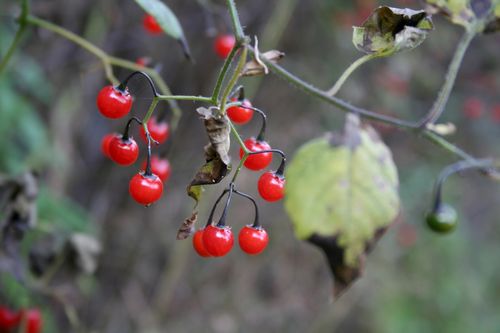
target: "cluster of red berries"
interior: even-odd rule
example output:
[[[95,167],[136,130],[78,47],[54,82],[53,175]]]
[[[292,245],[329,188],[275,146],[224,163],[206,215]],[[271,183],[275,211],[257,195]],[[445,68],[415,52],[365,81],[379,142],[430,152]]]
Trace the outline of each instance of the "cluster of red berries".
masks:
[[[195,233],[193,239],[193,247],[201,257],[220,257],[225,255],[233,248],[234,240],[231,228],[225,225],[225,218],[230,199],[233,193],[251,200],[255,208],[255,220],[253,224],[244,226],[240,231],[238,237],[240,247],[246,254],[255,255],[260,253],[266,248],[269,241],[268,234],[258,222],[258,208],[254,199],[247,194],[237,191],[231,182],[229,189],[225,190],[217,200],[213,208],[206,226]],[[245,147],[250,151],[243,164],[248,169],[258,171],[268,167],[272,161],[273,153],[281,154],[282,159],[281,163],[277,171],[268,171],[262,174],[258,181],[258,192],[263,199],[270,202],[277,201],[283,198],[285,185],[284,169],[286,159],[284,153],[271,147],[264,139],[266,124],[266,116],[264,112],[252,106],[251,102],[244,98],[244,90],[240,88],[239,99],[231,99],[232,104],[227,110],[227,116],[233,123],[241,125],[248,123],[256,111],[262,118],[262,127],[257,138],[253,137],[244,140]],[[215,209],[220,200],[227,193],[229,193],[225,208],[219,221],[215,226],[212,222]],[[240,159],[245,157],[244,149],[240,149]]]
[[[243,96],[243,90],[240,90],[239,105],[232,106],[227,109],[227,114],[230,120],[234,123],[240,125],[246,124],[253,118],[254,110],[258,112],[262,117],[263,121],[263,125],[260,133],[257,138],[253,137],[247,138],[244,142],[245,146],[251,153],[244,162],[244,166],[250,170],[257,171],[264,169],[271,164],[273,156],[273,152],[281,154],[283,158],[283,165],[276,171],[268,171],[262,174],[258,181],[258,190],[261,197],[265,200],[271,202],[278,201],[284,197],[285,179],[283,174],[284,168],[284,156],[280,151],[272,149],[268,142],[264,141],[264,135],[266,120],[265,114],[261,111],[253,107],[250,101]],[[243,159],[244,151],[240,148],[239,156]],[[236,102],[236,99],[232,99],[232,102]]]
[[[141,167],[142,171],[133,176],[129,184],[129,191],[133,199],[139,203],[145,205],[149,205],[161,198],[163,190],[163,182],[167,181],[170,175],[171,169],[169,161],[156,155],[151,156],[151,141],[160,144],[165,142],[169,136],[169,126],[167,122],[153,117],[146,123],[147,133],[143,125],[140,129],[140,135],[147,144],[148,148],[147,160],[143,162]],[[142,125],[141,121],[132,116],[127,123],[123,134],[111,133],[104,136],[101,142],[101,148],[104,155],[119,165],[124,166],[128,166],[133,164],[137,161],[139,154],[139,146],[133,137],[129,136],[129,130],[132,122],[135,121]],[[110,85],[102,88],[97,97],[97,107],[102,115],[108,118],[115,119],[123,117],[129,113],[132,107],[133,99],[128,90],[126,84],[131,77],[136,74],[141,74],[150,79],[145,73],[139,72],[134,72],[122,83],[116,87]]]
[[[205,227],[196,231],[193,237],[193,247],[198,254],[203,257],[221,257],[230,252],[234,244],[234,239],[232,231],[230,227],[225,225],[225,221],[232,195],[236,194],[245,198],[251,201],[255,209],[255,218],[253,224],[244,226],[239,232],[238,241],[241,249],[246,253],[250,255],[256,255],[261,253],[267,247],[269,240],[267,232],[259,223],[258,207],[255,201],[250,195],[240,192],[234,188],[234,183],[230,183],[229,188],[222,193],[216,201],[213,207]],[[216,225],[212,224],[215,210],[221,199],[228,193],[226,204],[219,221]]]
[[[16,332],[23,333],[40,333],[42,330],[42,316],[39,310],[35,308],[26,310],[14,311],[4,306],[0,306],[0,332],[5,333],[12,333]]]
[[[203,257],[220,257],[225,255],[232,249],[234,242],[233,234],[230,227],[217,225],[217,226],[210,225],[196,231],[193,237],[193,245],[197,253]],[[267,246],[269,240],[267,232],[261,226],[245,225],[240,231],[238,238],[240,248],[246,253],[252,255],[256,255],[262,252]]]

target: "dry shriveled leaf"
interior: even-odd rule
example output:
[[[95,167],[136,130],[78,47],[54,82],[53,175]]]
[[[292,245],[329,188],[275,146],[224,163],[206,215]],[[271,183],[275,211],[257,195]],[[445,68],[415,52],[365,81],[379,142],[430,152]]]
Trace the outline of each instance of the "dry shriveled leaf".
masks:
[[[425,39],[429,31],[433,30],[433,25],[430,16],[424,11],[417,11],[410,9],[404,9],[381,6],[374,10],[364,23],[359,27],[354,27],[352,40],[356,48],[361,51],[368,54],[376,54],[380,56],[387,56],[398,52],[412,49],[420,45]]]
[[[198,211],[193,211],[192,215],[189,217],[185,219],[185,220],[180,227],[177,234],[177,240],[183,240],[187,238],[193,234],[195,229],[194,226],[197,220],[198,216]]]
[[[209,144],[204,147],[205,155],[205,163],[198,171],[190,183],[187,188],[187,194],[197,202],[191,216],[184,221],[178,232],[177,239],[185,239],[192,233],[197,217],[196,207],[203,191],[203,185],[210,185],[219,183],[226,175],[230,169],[230,158],[229,154],[230,142],[230,128],[227,116],[218,114],[214,108],[205,108],[201,107],[196,110],[202,117],[209,140]]]
[[[242,76],[255,76],[259,75],[268,74],[268,70],[266,65],[261,61],[257,59],[253,59],[245,64],[244,68],[242,72]],[[285,53],[277,50],[271,50],[266,52],[258,54],[260,58],[268,61],[275,64],[279,62],[285,55]]]

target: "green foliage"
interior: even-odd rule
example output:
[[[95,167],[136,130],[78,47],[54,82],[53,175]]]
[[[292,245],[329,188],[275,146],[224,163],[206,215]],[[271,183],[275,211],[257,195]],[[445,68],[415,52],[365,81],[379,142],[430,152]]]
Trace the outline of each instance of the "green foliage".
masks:
[[[348,116],[344,137],[333,136],[314,140],[301,147],[286,171],[287,184],[285,202],[286,209],[292,220],[297,238],[306,239],[315,234],[326,236],[338,236],[338,245],[345,249],[345,262],[351,266],[355,265],[359,256],[364,252],[367,242],[374,238],[376,230],[389,226],[399,212],[398,182],[397,171],[390,152],[371,127],[361,127],[357,117]]]
[[[79,232],[94,233],[93,226],[89,221],[89,218],[87,212],[75,202],[65,197],[58,196],[46,188],[41,188],[38,199],[39,221],[41,227],[54,228],[69,233]]]
[[[28,290],[18,281],[9,273],[0,273],[0,286],[1,294],[6,298],[7,302],[15,308],[24,308],[30,306],[31,298]]]

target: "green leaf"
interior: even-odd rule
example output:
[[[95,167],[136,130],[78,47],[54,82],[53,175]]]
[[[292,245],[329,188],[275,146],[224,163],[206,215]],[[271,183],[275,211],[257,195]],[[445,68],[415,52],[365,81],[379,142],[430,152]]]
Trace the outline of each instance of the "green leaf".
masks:
[[[166,4],[159,0],[135,0],[146,12],[154,17],[157,22],[168,35],[179,41],[186,57],[190,59],[190,50],[181,25],[178,20],[176,16],[172,11]]]
[[[387,56],[394,53],[412,49],[420,45],[425,39],[429,31],[433,29],[433,25],[429,16],[423,11],[417,11],[409,9],[403,9],[381,6],[374,10],[361,27],[354,27],[353,34],[353,43],[357,49],[368,54],[376,54],[380,56]]]
[[[38,202],[39,222],[41,226],[52,227],[68,233],[80,232],[94,234],[95,230],[85,209],[80,206],[75,202],[65,197],[58,196],[48,189],[42,186],[39,193]]]
[[[306,239],[321,247],[329,259],[336,282],[336,295],[346,288],[360,273],[364,255],[396,217],[399,211],[398,179],[397,172],[389,149],[380,139],[373,128],[366,126],[362,127],[357,116],[348,115],[344,135],[332,134],[312,141],[304,145],[297,153],[286,171],[287,183],[285,201],[285,208],[293,223],[296,236],[301,239]]]

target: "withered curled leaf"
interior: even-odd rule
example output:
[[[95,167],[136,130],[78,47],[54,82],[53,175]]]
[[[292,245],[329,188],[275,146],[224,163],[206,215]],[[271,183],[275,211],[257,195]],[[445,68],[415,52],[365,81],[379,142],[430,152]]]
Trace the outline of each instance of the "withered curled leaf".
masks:
[[[242,76],[256,76],[266,74],[268,74],[268,70],[266,65],[262,61],[262,59],[270,62],[275,64],[279,62],[286,54],[282,52],[277,50],[271,50],[263,53],[259,53],[258,58],[253,59],[246,63],[242,72]]]
[[[190,183],[187,188],[187,194],[196,201],[195,207],[191,216],[184,221],[178,231],[177,239],[186,239],[193,231],[197,216],[196,207],[203,191],[202,185],[210,185],[219,183],[226,175],[230,169],[230,158],[229,154],[230,142],[230,128],[227,116],[218,114],[214,108],[205,108],[201,107],[196,109],[204,121],[205,128],[210,142],[204,147],[205,157],[205,163],[197,172]]]
[[[192,215],[190,217],[186,218],[178,230],[176,239],[178,240],[182,240],[187,238],[192,234],[194,233],[194,226],[197,220],[198,216],[198,211],[193,211]]]
[[[425,39],[429,31],[433,29],[433,25],[430,16],[424,11],[417,11],[410,9],[404,9],[381,6],[374,10],[372,13],[361,26],[353,28],[353,43],[358,50],[368,54],[375,54],[379,56],[387,56],[399,52],[412,49],[420,45]]]

